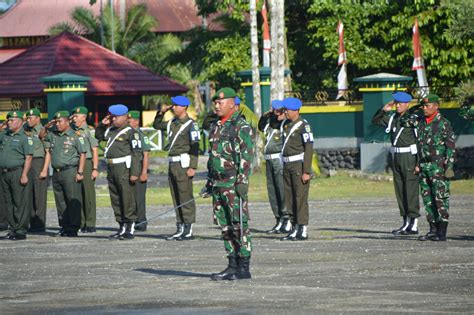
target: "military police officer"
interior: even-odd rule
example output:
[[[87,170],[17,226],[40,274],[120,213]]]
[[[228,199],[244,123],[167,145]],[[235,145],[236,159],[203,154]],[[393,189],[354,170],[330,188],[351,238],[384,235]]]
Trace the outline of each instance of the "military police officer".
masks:
[[[313,135],[309,123],[300,116],[299,111],[303,103],[298,98],[287,98],[283,100],[283,106],[285,110],[286,120],[283,126],[283,133],[284,139],[282,149],[283,170],[286,205],[292,225],[292,231],[280,240],[284,241],[289,240],[295,241],[308,239],[307,227],[309,219],[308,195],[312,170],[311,170],[313,150]]]
[[[439,97],[435,94],[429,94],[422,99],[422,103],[424,116],[420,119],[408,119],[401,122],[405,125],[410,126],[416,126],[418,131],[418,148],[420,156],[418,164],[415,168],[415,172],[420,174],[420,182],[421,194],[427,215],[427,219],[430,226],[430,230],[426,235],[418,237],[420,241],[432,240],[433,241],[446,241],[447,229],[449,217],[450,178],[454,177],[454,159],[455,145],[454,134],[450,122],[439,113]]]
[[[140,172],[140,161],[142,154],[140,136],[128,123],[128,107],[122,104],[118,104],[108,107],[109,114],[103,119],[96,130],[96,138],[100,141],[104,140],[108,142],[103,153],[107,163],[107,177],[111,202],[112,206],[114,210],[115,218],[119,225],[117,233],[110,235],[111,239],[129,240],[134,238],[135,224],[137,217],[135,202],[135,184],[139,178]]]
[[[249,270],[252,248],[252,241],[249,226],[248,195],[249,179],[253,157],[253,131],[249,124],[242,118],[235,103],[236,92],[228,87],[220,89],[212,98],[216,105],[215,111],[219,119],[213,127],[209,136],[210,146],[210,152],[208,166],[208,181],[202,194],[211,193],[213,198],[213,209],[216,222],[221,227],[224,244],[228,259],[228,265],[226,269],[219,273],[212,274],[211,280],[231,280],[252,278]]]
[[[142,156],[140,160],[140,176],[135,185],[135,203],[136,207],[137,217],[135,228],[138,231],[146,231],[147,227],[146,208],[146,193],[148,176],[149,154],[151,149],[149,139],[140,129],[140,111],[133,110],[129,112],[129,124],[140,136],[140,141],[142,149]]]
[[[416,129],[413,127],[402,127],[400,121],[401,117],[408,114],[409,103],[412,99],[411,95],[405,92],[397,92],[392,94],[394,100],[386,104],[374,114],[372,123],[386,127],[386,133],[390,134],[392,146],[390,149],[393,161],[393,176],[395,191],[400,213],[403,219],[403,223],[400,228],[392,231],[393,235],[399,235],[418,234],[417,219],[420,215],[419,210],[419,200],[418,195],[419,189],[418,176],[414,173],[417,161]],[[396,113],[390,112],[395,108]]]
[[[266,177],[267,189],[271,207],[277,224],[270,230],[266,232],[270,234],[287,233],[291,231],[291,225],[285,203],[283,176],[283,167],[281,159],[281,151],[283,143],[282,129],[281,127],[285,120],[285,115],[282,106],[282,100],[273,100],[271,104],[272,109],[266,113],[259,119],[258,126],[259,130],[265,134],[264,158],[266,162]]]
[[[7,216],[6,211],[5,201],[1,182],[2,180],[2,173],[0,169],[0,231],[8,230]],[[6,127],[7,129],[7,124],[8,120],[4,120],[0,125],[0,134],[5,132]]]
[[[46,228],[46,215],[47,189],[48,183],[47,178],[41,178],[40,175],[43,170],[47,170],[48,166],[45,163],[45,150],[43,142],[39,138],[39,133],[42,129],[40,109],[34,108],[26,111],[27,122],[24,126],[25,133],[32,138],[34,146],[34,150],[32,162],[29,175],[32,183],[33,194],[32,209],[29,232],[45,232]]]
[[[83,138],[85,142],[86,156],[84,171],[84,178],[82,182],[83,207],[81,213],[81,233],[92,233],[96,232],[96,202],[95,181],[98,175],[98,166],[99,162],[98,157],[98,142],[91,132],[94,129],[87,124],[87,119],[88,109],[83,106],[78,106],[72,110],[71,115],[74,122],[73,128],[77,135]]]
[[[193,235],[192,226],[196,218],[196,208],[194,200],[190,202],[193,198],[193,187],[192,180],[195,174],[197,168],[199,147],[200,133],[198,125],[187,113],[187,109],[190,104],[189,99],[184,96],[176,96],[171,98],[172,105],[163,105],[156,115],[153,126],[155,129],[166,131],[168,138],[169,164],[169,180],[170,188],[176,210],[177,229],[175,233],[166,238],[168,240],[188,240],[193,239]],[[163,121],[165,113],[171,108],[175,117],[167,122]],[[182,204],[183,206],[177,207]]]
[[[7,114],[8,123],[8,128],[6,132],[0,133],[0,169],[2,173],[2,187],[4,195],[9,231],[5,237],[10,240],[25,240],[31,215],[32,195],[32,185],[28,175],[31,165],[34,147],[32,138],[26,135],[23,129],[23,112],[19,111],[12,111]]]
[[[70,125],[69,115],[69,111],[59,111],[54,115],[54,120],[47,124],[43,130],[48,132],[44,137],[44,141],[46,152],[45,163],[49,164],[50,160],[53,171],[52,182],[58,216],[58,221],[61,228],[58,235],[68,237],[76,237],[81,224],[82,194],[82,189],[81,182],[84,178],[84,171],[86,158],[85,139],[74,132]],[[41,179],[47,177],[47,169],[40,174]]]

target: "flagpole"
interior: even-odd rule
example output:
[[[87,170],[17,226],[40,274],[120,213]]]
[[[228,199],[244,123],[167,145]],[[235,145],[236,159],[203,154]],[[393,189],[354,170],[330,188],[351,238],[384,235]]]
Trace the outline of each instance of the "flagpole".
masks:
[[[420,90],[420,96],[425,97],[429,92],[429,87],[427,79],[426,72],[422,55],[422,49],[418,21],[415,17],[415,23],[413,27],[413,35],[412,39],[413,45],[414,59],[413,63],[412,70],[416,70],[417,75],[417,79]]]
[[[344,31],[343,24],[340,20],[336,29],[339,37],[339,46],[338,65],[342,65],[340,71],[338,75],[338,93],[336,97],[336,100],[346,95],[348,89],[347,70],[347,60],[346,51],[344,45]]]

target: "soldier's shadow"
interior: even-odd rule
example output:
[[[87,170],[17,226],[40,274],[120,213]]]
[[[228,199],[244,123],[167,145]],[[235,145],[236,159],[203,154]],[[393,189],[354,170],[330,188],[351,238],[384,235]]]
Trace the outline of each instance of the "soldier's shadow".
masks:
[[[139,268],[134,270],[140,272],[163,276],[176,276],[189,277],[208,278],[212,275],[209,274],[199,273],[184,271],[165,269],[160,270],[160,269]]]
[[[377,234],[387,234],[392,235],[392,233],[388,231],[378,231],[374,230],[358,229],[340,228],[319,228],[316,230],[323,231],[331,231],[350,232],[360,233]]]

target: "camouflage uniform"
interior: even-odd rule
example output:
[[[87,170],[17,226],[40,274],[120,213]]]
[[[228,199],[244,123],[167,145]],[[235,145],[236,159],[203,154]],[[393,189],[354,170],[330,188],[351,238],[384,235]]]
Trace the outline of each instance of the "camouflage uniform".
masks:
[[[209,139],[211,148],[208,165],[209,170],[208,177],[208,186],[212,188],[214,217],[216,222],[222,229],[225,249],[228,256],[237,254],[241,257],[251,257],[252,243],[248,222],[249,218],[248,203],[248,196],[242,197],[242,209],[240,209],[240,198],[236,194],[236,186],[240,184],[248,186],[253,156],[253,131],[249,124],[236,111],[230,118],[223,123],[219,120],[210,132]],[[242,211],[243,244],[241,241],[240,228],[240,210]]]

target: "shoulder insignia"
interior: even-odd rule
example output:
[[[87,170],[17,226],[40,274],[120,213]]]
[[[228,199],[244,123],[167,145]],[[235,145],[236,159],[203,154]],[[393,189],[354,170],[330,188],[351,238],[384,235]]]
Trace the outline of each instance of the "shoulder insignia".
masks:
[[[144,136],[144,140],[145,144],[148,144],[146,145],[150,144],[149,138],[146,136]]]
[[[311,132],[311,126],[309,125],[305,125],[305,128],[306,132]]]
[[[139,133],[135,133],[134,136],[135,139],[138,140],[140,139],[140,137]]]
[[[28,143],[31,147],[33,145],[33,141],[32,138],[28,138]]]
[[[78,138],[81,144],[84,145],[85,144],[84,139],[83,137],[80,137]]]

